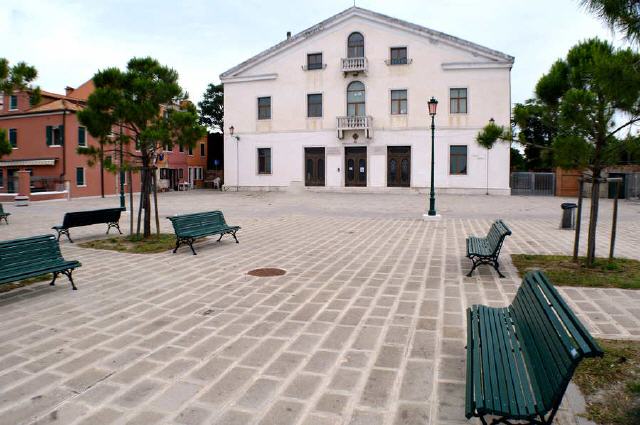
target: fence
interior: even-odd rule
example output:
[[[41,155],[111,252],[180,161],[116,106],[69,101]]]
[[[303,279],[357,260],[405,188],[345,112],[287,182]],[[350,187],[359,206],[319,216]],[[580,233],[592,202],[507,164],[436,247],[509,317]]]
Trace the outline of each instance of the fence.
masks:
[[[633,200],[637,201],[640,200],[640,173],[631,173],[626,175],[626,179],[625,183],[626,189],[625,197],[629,200]]]
[[[545,196],[555,196],[555,173],[529,172],[511,172],[510,185],[512,195]]]

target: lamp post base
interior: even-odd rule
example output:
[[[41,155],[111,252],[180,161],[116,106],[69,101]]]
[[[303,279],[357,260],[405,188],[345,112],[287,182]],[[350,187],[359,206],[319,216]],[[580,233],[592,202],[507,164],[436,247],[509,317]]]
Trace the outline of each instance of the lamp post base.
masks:
[[[441,220],[442,216],[440,214],[432,215],[427,214],[429,213],[424,213],[422,216],[423,220],[426,221],[437,221]]]

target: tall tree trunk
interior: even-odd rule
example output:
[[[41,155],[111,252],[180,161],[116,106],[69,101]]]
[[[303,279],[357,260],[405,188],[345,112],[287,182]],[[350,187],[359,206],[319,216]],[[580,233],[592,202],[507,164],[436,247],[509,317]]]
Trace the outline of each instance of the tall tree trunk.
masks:
[[[156,231],[158,238],[160,235],[160,226],[158,210],[157,186],[157,179],[156,170],[154,167],[153,172],[153,180],[152,178],[153,184],[153,189],[154,207],[155,217]]]
[[[145,175],[144,166],[141,170],[141,175],[140,179],[141,183],[140,192],[139,206],[138,210],[137,223],[136,236],[140,236],[141,221],[142,217],[143,201],[143,195]]]
[[[598,168],[593,170],[593,177],[592,182],[590,215],[588,235],[586,263],[587,267],[592,267],[595,260],[595,255],[596,233],[598,217],[599,203],[601,170]]]
[[[130,215],[130,233],[131,237],[133,235],[134,223],[134,212],[133,185],[133,174],[131,170],[128,170],[129,182],[129,187],[130,209],[129,208]]]
[[[151,237],[151,203],[150,198],[152,182],[151,173],[151,169],[147,166],[145,169],[145,187],[143,200],[144,204],[144,231],[143,236],[145,239]]]

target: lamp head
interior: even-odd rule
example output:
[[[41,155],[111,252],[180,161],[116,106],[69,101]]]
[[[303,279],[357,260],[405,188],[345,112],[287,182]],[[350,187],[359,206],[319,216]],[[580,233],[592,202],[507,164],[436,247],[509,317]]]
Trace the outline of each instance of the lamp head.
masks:
[[[431,98],[428,102],[428,107],[429,115],[433,117],[434,116],[436,115],[438,102],[436,98],[435,97],[431,97]]]

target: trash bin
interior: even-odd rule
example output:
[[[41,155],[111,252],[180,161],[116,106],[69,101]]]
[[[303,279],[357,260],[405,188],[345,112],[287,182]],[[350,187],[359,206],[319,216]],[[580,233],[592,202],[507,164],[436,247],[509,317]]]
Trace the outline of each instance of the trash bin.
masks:
[[[561,229],[575,229],[575,212],[578,204],[572,203],[561,203],[561,207],[563,211],[561,223]]]

